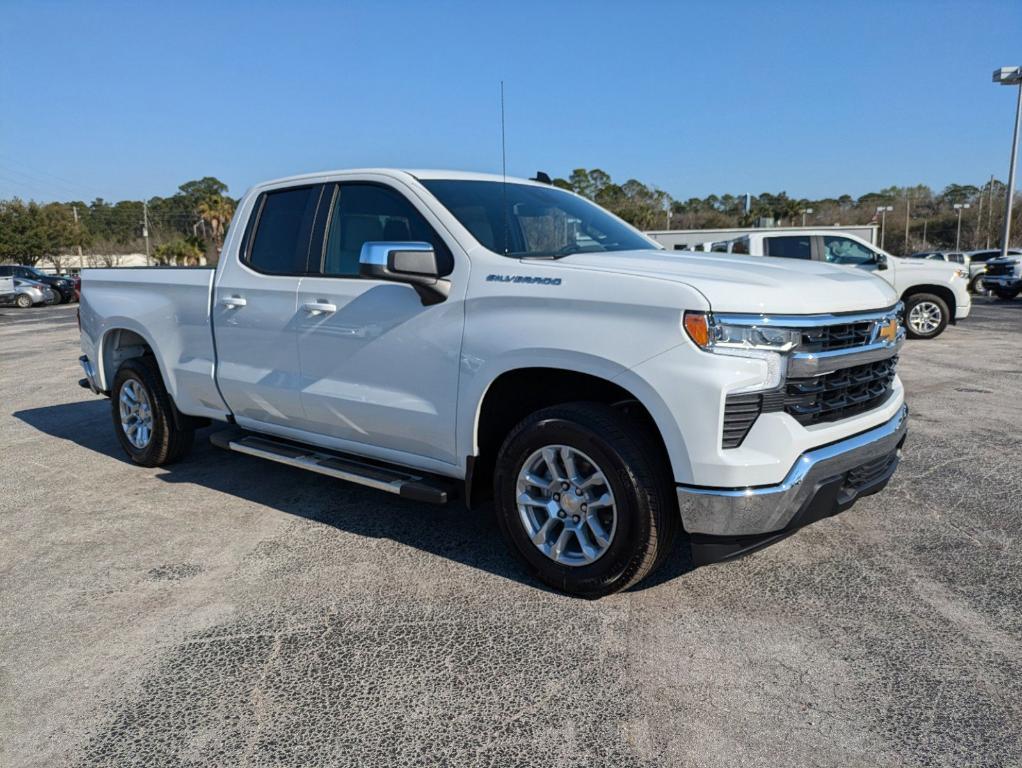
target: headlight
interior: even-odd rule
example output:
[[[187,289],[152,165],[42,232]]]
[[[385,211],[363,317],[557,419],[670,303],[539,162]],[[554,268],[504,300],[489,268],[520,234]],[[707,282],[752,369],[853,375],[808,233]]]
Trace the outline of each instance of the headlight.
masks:
[[[719,351],[726,354],[736,351],[757,350],[780,353],[787,352],[799,344],[801,340],[801,332],[795,329],[772,327],[768,324],[758,325],[740,325],[718,322],[708,313],[688,311],[684,315],[684,326],[687,333],[694,343],[706,351]]]
[[[965,279],[968,279],[969,275],[968,271],[961,269],[956,269],[954,274],[958,277]]]

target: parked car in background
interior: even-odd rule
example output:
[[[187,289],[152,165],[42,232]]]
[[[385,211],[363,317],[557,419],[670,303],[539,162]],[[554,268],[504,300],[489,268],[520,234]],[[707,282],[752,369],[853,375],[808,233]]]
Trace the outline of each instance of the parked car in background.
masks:
[[[28,308],[36,305],[57,303],[56,296],[50,287],[36,281],[15,277],[13,281],[15,293],[11,302],[21,308]]]
[[[75,300],[74,282],[71,277],[60,275],[49,275],[33,267],[21,265],[0,265],[0,276],[11,276],[35,281],[49,286],[56,294],[59,303],[67,303]]]
[[[215,419],[232,425],[211,437],[217,446],[353,482],[419,501],[443,503],[456,491],[472,506],[494,499],[498,524],[513,550],[547,585],[595,598],[636,584],[670,556],[672,536],[686,534],[695,562],[720,559],[771,541],[882,489],[897,467],[908,424],[903,389],[895,369],[903,340],[897,294],[883,281],[823,263],[800,265],[759,258],[689,254],[680,258],[588,200],[547,184],[483,174],[379,169],[309,175],[257,185],[240,202],[216,269],[88,269],[80,308],[83,385],[111,397],[112,428],[132,462],[160,466],[184,456],[198,426]]]
[[[1000,249],[981,249],[967,252],[965,253],[969,258],[969,265],[970,279],[969,288],[972,293],[985,294],[989,291],[983,285],[982,277],[986,270],[989,261],[1000,257],[1001,253]],[[1008,255],[1022,255],[1022,250],[1014,249],[1008,249]]]
[[[968,290],[968,270],[956,264],[932,260],[894,257],[876,246],[854,235],[823,230],[809,230],[796,233],[754,233],[732,240],[713,244],[711,252],[736,253],[810,261],[822,261],[872,273],[892,286],[905,305],[907,332],[913,338],[930,339],[940,335],[948,324],[967,317],[971,308],[971,299]]]
[[[984,287],[1002,300],[1013,300],[1022,290],[1022,252],[1015,251],[1014,255],[1010,255],[1006,258],[992,258],[988,260],[986,270],[981,277]],[[1014,253],[1009,249],[1009,254]]]

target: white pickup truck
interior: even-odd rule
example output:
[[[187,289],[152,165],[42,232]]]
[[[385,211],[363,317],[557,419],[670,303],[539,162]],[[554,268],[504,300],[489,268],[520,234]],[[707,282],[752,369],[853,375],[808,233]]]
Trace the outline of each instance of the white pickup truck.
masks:
[[[803,230],[796,233],[753,233],[731,240],[713,243],[709,250],[713,252],[778,257],[804,261],[820,261],[875,274],[893,287],[905,306],[907,331],[912,338],[929,339],[940,335],[948,324],[967,318],[971,310],[970,275],[967,268],[943,261],[896,257],[852,234],[836,233],[832,230]]]
[[[181,459],[198,428],[214,421],[230,425],[209,438],[224,448],[355,482],[422,502],[444,503],[458,492],[472,508],[492,498],[505,539],[529,569],[550,586],[594,598],[635,584],[666,558],[678,533],[687,537],[697,563],[719,560],[768,543],[882,488],[896,469],[907,428],[907,410],[895,366],[903,340],[897,294],[881,280],[824,264],[794,265],[781,260],[670,253],[601,208],[571,193],[537,182],[458,172],[366,170],[307,175],[257,185],[242,198],[216,269],[98,269],[85,271],[80,310],[83,386],[111,397],[114,430],[131,460],[149,467]]]

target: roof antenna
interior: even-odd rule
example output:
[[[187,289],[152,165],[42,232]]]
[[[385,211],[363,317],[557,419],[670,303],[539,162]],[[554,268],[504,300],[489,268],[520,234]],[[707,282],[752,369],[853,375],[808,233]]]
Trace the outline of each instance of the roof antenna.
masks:
[[[502,162],[502,169],[503,183],[502,187],[504,230],[504,256],[509,255],[509,220],[507,204],[507,183],[506,160],[505,120],[504,97],[504,81],[500,80],[500,89],[501,144]]]

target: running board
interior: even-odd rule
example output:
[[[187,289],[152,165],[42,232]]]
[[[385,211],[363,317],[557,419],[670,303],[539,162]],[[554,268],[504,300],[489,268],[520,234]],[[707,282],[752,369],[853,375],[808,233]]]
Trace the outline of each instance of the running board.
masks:
[[[212,434],[209,441],[217,447],[269,460],[391,493],[413,501],[445,505],[450,495],[449,488],[439,480],[411,473],[401,469],[322,449],[229,428]]]

